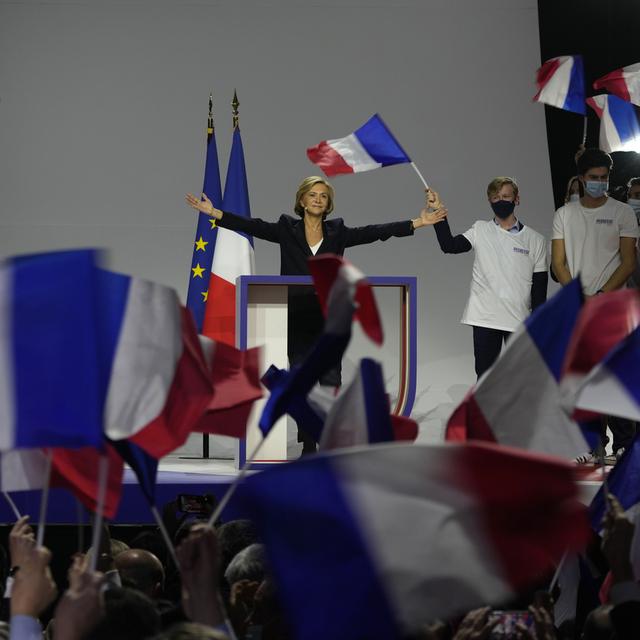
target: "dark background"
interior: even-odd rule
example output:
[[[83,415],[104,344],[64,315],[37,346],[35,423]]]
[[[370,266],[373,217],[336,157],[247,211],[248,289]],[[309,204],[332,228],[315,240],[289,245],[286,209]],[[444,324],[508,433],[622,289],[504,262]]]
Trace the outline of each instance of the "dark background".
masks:
[[[640,2],[636,0],[538,0],[541,62],[557,56],[582,54],[584,60],[587,97],[602,92],[593,90],[592,85],[594,80],[617,68],[640,62]],[[545,106],[548,144],[555,205],[562,206],[568,179],[576,173],[574,155],[582,139],[583,119],[580,115]],[[633,152],[614,152],[613,156],[614,166],[610,182],[612,188],[627,182],[629,178],[640,175],[640,154]],[[589,106],[588,119],[587,146],[597,147],[599,139],[599,119]]]

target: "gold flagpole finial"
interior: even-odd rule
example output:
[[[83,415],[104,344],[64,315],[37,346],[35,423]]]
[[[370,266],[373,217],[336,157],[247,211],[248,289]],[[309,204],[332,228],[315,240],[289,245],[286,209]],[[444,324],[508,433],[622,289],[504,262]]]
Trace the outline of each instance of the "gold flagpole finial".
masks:
[[[213,112],[212,110],[213,106],[213,102],[212,91],[209,95],[208,108],[208,116],[207,135],[209,136],[213,135],[214,131]]]
[[[238,99],[236,90],[234,90],[234,96],[232,102],[233,128],[234,129],[238,128],[239,124],[239,116],[238,107],[240,103]]]

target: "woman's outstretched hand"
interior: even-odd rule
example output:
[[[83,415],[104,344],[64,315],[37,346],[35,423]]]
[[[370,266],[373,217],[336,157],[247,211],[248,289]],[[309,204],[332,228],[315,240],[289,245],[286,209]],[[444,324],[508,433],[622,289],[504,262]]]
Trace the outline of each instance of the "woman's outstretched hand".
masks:
[[[218,219],[222,218],[223,212],[220,210],[215,208],[209,198],[203,192],[202,199],[197,199],[194,195],[189,193],[185,197],[187,204],[194,209],[201,212]]]
[[[420,217],[413,220],[414,230],[422,226],[433,225],[445,219],[448,213],[447,209],[441,208],[432,211],[427,208],[423,208],[420,213]]]

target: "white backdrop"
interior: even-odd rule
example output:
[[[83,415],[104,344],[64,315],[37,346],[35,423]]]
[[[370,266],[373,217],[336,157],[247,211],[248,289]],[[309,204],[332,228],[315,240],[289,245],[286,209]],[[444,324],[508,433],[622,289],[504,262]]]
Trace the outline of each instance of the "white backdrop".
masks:
[[[173,285],[185,298],[196,219],[183,203],[183,193],[201,189],[208,92],[213,88],[221,165],[226,166],[231,131],[230,100],[237,87],[253,215],[273,220],[292,209],[296,186],[303,177],[318,172],[306,159],[305,148],[324,139],[344,136],[379,111],[449,208],[452,230],[462,233],[476,218],[489,216],[485,186],[494,175],[515,175],[521,186],[520,218],[548,236],[553,212],[543,108],[532,103],[534,70],[540,65],[536,1],[532,0],[264,0],[102,0],[0,1],[0,256],[83,245],[108,248],[110,268]],[[421,423],[421,439],[439,439],[444,418],[474,380],[471,329],[458,324],[468,292],[472,255],[445,256],[440,253],[433,230],[426,228],[412,237],[349,250],[348,257],[369,274],[416,274],[419,279],[419,394],[414,413]],[[422,185],[407,165],[336,179],[336,214],[354,225],[416,217],[423,199]],[[256,264],[259,273],[279,273],[278,248],[256,240]],[[396,342],[383,348],[379,356],[387,362]]]

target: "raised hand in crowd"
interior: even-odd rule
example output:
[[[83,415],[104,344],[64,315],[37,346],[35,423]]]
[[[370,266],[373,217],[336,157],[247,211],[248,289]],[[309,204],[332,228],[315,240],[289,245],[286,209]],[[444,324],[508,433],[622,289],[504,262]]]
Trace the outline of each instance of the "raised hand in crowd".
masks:
[[[192,194],[187,194],[185,197],[187,204],[192,208],[196,210],[218,219],[222,218],[223,212],[220,210],[215,208],[209,198],[203,192],[201,200]]]
[[[213,627],[224,625],[224,616],[220,598],[219,583],[220,560],[218,543],[215,531],[206,524],[199,524],[192,527],[187,537],[181,542],[176,551],[180,567],[182,582],[182,603],[184,612],[190,620]]]
[[[520,640],[556,640],[557,636],[554,623],[553,617],[551,613],[546,607],[533,605],[528,609],[533,619],[535,633],[521,624],[518,624],[516,637]]]
[[[90,559],[87,555],[77,554],[74,558],[68,573],[69,587],[64,593],[55,610],[54,627],[54,633],[56,640],[82,640],[88,636],[104,615],[104,603],[102,595],[103,574],[90,571]]]
[[[448,213],[447,209],[443,206],[438,193],[430,189],[426,189],[426,206],[421,211],[418,225],[414,219],[414,227],[435,224],[443,220],[447,217]]]
[[[464,618],[460,624],[452,640],[484,640],[490,637],[491,632],[499,623],[498,619],[490,620],[491,607],[483,607],[469,612]]]
[[[614,583],[628,581],[632,581],[634,577],[630,557],[631,546],[634,534],[634,525],[627,517],[621,504],[613,494],[607,494],[608,509],[603,519],[602,550],[609,564]]]
[[[10,608],[12,620],[17,616],[27,616],[34,619],[39,617],[55,599],[57,595],[57,589],[51,573],[49,565],[52,553],[44,547],[36,547],[35,543],[31,546],[18,544],[20,564],[15,576],[11,594]],[[18,541],[18,535],[14,538]]]
[[[30,516],[26,515],[20,518],[14,525],[11,530],[9,536],[9,543],[10,561],[12,567],[19,567],[23,565],[26,559],[30,558],[36,543],[34,532],[28,522]]]

